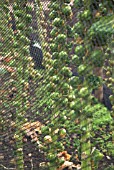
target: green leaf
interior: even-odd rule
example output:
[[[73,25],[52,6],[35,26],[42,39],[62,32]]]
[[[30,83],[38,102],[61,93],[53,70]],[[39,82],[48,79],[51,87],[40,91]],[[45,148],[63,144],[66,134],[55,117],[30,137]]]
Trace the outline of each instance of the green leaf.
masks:
[[[88,36],[91,40],[95,42],[96,45],[96,43],[101,46],[106,44],[109,37],[110,38],[114,33],[114,15],[109,15],[111,16],[106,16],[102,17],[99,21],[95,22],[88,31]]]

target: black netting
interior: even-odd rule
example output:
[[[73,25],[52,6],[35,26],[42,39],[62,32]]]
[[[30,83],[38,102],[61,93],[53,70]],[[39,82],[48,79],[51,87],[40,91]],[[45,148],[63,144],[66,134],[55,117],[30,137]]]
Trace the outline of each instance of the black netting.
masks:
[[[113,133],[114,103],[114,98],[113,94],[114,90],[114,23],[114,0],[109,0],[46,0],[0,0],[0,170],[10,169],[15,170],[75,170],[114,170],[114,137]]]

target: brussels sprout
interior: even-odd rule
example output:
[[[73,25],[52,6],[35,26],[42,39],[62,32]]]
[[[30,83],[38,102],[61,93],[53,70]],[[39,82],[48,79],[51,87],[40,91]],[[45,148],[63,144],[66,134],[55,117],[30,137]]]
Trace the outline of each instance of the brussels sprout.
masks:
[[[54,58],[53,67],[55,69],[57,69],[59,66],[59,62],[60,64],[59,60],[55,59]]]
[[[86,20],[86,21],[91,19],[92,15],[91,16],[91,11],[89,10],[84,10],[86,11],[82,11],[84,12],[79,14],[79,18],[82,20]]]
[[[75,85],[76,85],[76,87],[79,82],[79,77],[74,76],[70,78],[70,85],[74,86]]]
[[[56,11],[59,10],[60,10],[60,6],[58,2],[54,2],[51,4],[51,8]]]
[[[81,88],[78,94],[82,97],[87,97],[89,95],[89,91],[87,87],[82,87],[84,88]]]
[[[56,143],[57,150],[61,150],[59,151],[64,150],[64,146],[63,143],[59,142]]]
[[[51,162],[55,161],[56,159],[56,155],[51,153],[50,152],[47,156],[47,159]]]
[[[53,52],[52,56],[52,60],[53,58],[54,60],[59,58],[59,53],[57,52]]]
[[[63,5],[62,12],[65,16],[69,16],[72,12],[72,10],[70,6],[68,5],[64,7]]]
[[[17,17],[23,17],[24,14],[23,14],[22,10],[17,10],[14,12]]]
[[[75,50],[76,55],[81,56],[79,57],[83,57],[85,54],[85,47],[84,49],[83,45],[80,45],[76,47]]]
[[[59,54],[59,58],[63,61],[68,60],[68,55],[66,51],[61,51]]]
[[[62,44],[65,43],[66,37],[66,35],[64,34],[59,34],[56,38],[56,40],[57,42]]]
[[[68,100],[69,99],[65,98],[61,101],[61,105],[64,106],[66,106],[68,104]]]
[[[19,46],[19,44],[15,41],[14,40],[13,46],[14,48],[18,48]]]
[[[75,110],[76,106],[75,101],[72,101],[70,104],[70,108],[74,110]]]
[[[32,10],[33,10],[31,5],[27,5],[26,8],[27,13],[28,12],[32,12]]]
[[[53,10],[52,13],[51,11],[49,15],[50,19],[54,20],[52,19],[55,19],[58,15],[58,13],[57,12]]]
[[[72,75],[72,73],[69,67],[65,67],[65,65],[61,70],[61,74],[62,74],[67,77],[71,77]]]
[[[51,77],[51,81],[55,83],[59,83],[59,77],[56,75],[55,75]]]
[[[52,52],[56,52],[58,49],[58,45],[56,43],[52,43],[51,45],[50,43],[50,48]]]
[[[56,37],[56,36],[58,33],[58,29],[56,27],[52,29],[50,33],[50,34],[52,37]]]
[[[73,55],[72,58],[72,63],[76,65],[79,65],[80,63],[80,59],[78,55]]]
[[[32,16],[29,14],[27,14],[25,18],[27,23],[31,23],[32,21]]]
[[[58,92],[53,92],[50,97],[52,98],[50,99],[56,100],[54,99],[59,99],[60,96]]]
[[[26,36],[22,35],[20,38],[20,42],[21,40],[24,44],[28,45],[27,44],[29,45],[30,41]]]
[[[61,27],[63,24],[63,20],[60,18],[55,18],[53,22],[53,25],[57,27]]]
[[[78,110],[81,109],[81,105],[80,100],[78,101],[74,101],[70,102],[70,108],[74,110]]]
[[[87,67],[83,64],[81,64],[78,68],[78,72],[79,74],[83,74],[85,72],[86,68]]]
[[[83,35],[84,29],[84,25],[79,21],[74,25],[73,29],[75,33],[80,34],[80,36]]]
[[[67,134],[66,129],[63,128],[59,130],[59,136],[62,138],[64,138],[66,135]]]
[[[64,83],[62,87],[60,88],[63,90],[67,90],[68,91],[70,87],[68,83]]]
[[[76,98],[74,94],[75,93],[72,93],[68,95],[69,102],[70,101],[77,99]]]
[[[47,126],[43,126],[41,129],[42,134],[44,135],[48,135],[50,131],[49,127]]]
[[[46,135],[44,138],[44,142],[48,144],[51,143],[52,143],[52,137],[50,135]]]

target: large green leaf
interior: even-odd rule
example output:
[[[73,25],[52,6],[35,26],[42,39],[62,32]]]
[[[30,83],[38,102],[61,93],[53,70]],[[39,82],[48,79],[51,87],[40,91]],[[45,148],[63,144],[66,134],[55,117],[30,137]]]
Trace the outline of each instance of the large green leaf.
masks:
[[[107,16],[103,17],[98,21],[94,23],[88,31],[88,35],[91,40],[99,42],[100,45],[104,45],[109,37],[114,34],[114,15],[109,15],[111,16]]]
[[[112,16],[107,16],[103,17],[98,21],[92,25],[92,26],[89,30],[90,35],[93,31],[96,32],[103,32],[105,34],[109,33],[107,34],[113,34],[114,32],[114,15],[110,15]]]

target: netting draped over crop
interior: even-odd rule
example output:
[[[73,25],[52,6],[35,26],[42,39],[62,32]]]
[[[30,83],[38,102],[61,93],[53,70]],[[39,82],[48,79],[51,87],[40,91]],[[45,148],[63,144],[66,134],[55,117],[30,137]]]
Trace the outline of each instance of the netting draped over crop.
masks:
[[[113,132],[114,122],[113,123],[114,115],[114,49],[114,0],[33,0],[0,0],[0,170],[10,169],[15,170],[82,170],[114,170],[114,136]]]

